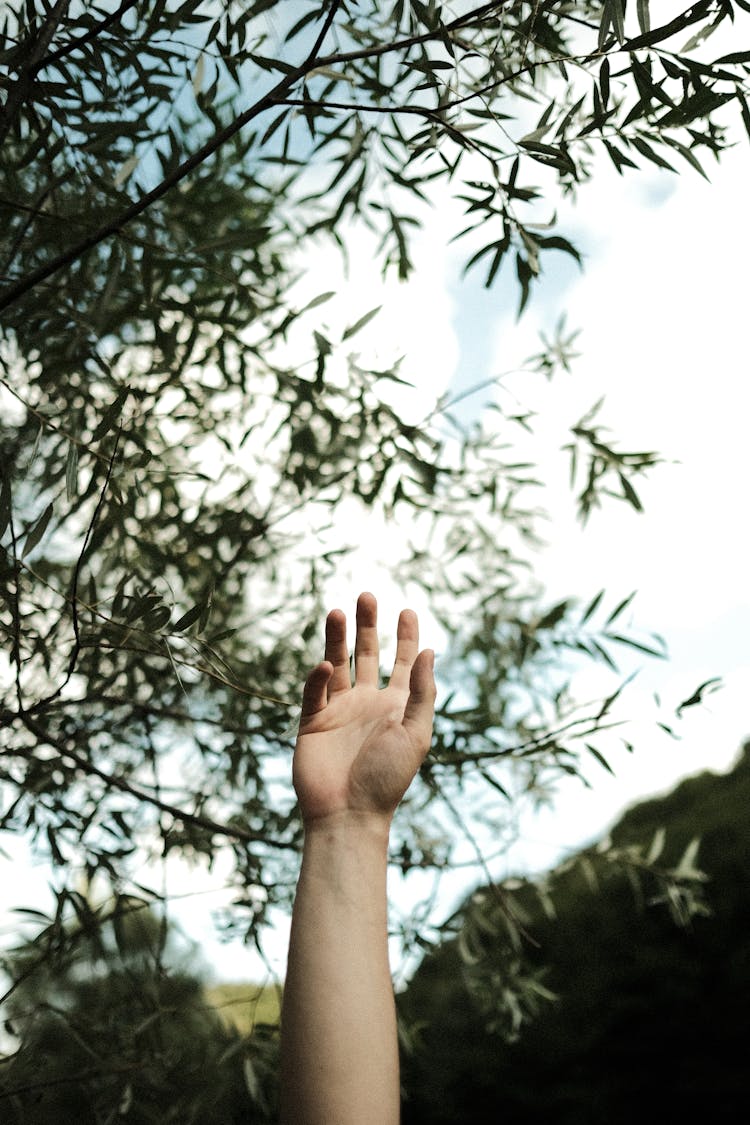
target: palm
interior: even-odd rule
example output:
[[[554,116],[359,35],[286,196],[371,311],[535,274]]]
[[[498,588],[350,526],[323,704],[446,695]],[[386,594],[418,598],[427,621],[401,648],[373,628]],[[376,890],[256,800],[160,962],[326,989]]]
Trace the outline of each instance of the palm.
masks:
[[[294,781],[305,821],[344,811],[367,812],[390,815],[403,795],[429,747],[434,691],[429,654],[418,654],[418,627],[415,615],[406,610],[399,619],[396,663],[388,687],[378,690],[379,666],[375,599],[362,594],[357,611],[356,686],[350,682],[345,620],[338,610],[329,615],[326,631],[326,662],[316,668],[308,679],[294,762]]]

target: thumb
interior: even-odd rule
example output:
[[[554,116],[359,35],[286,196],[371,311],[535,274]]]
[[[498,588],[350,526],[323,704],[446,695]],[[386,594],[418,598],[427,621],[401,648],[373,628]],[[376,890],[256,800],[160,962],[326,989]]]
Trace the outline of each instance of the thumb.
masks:
[[[328,702],[327,688],[334,671],[333,664],[326,660],[317,665],[308,675],[303,692],[301,718],[311,717],[325,708]]]

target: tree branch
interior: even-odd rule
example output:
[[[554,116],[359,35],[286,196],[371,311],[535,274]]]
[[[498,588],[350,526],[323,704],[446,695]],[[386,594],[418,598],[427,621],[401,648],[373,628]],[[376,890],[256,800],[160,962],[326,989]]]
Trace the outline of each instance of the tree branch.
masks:
[[[588,724],[587,729],[577,731],[575,737],[579,738],[621,725],[618,721],[606,724],[598,723],[599,716],[588,715],[573,719],[554,730],[534,736],[527,741],[510,747],[499,747],[493,750],[468,752],[459,752],[442,757],[435,755],[428,756],[423,767],[438,766],[451,766],[464,763],[485,761],[489,762],[512,757],[526,757],[549,749],[560,736],[573,728]]]
[[[201,815],[192,813],[159,799],[127,781],[103,770],[75,751],[67,747],[63,741],[48,732],[28,713],[23,713],[20,717],[23,724],[40,742],[52,748],[64,759],[70,759],[83,773],[100,778],[110,789],[116,789],[171,815],[175,819],[207,830],[215,834],[237,839],[250,843],[261,843],[266,846],[286,851],[294,847],[291,843],[273,839],[238,826],[230,826]]]
[[[119,8],[104,18],[100,23],[78,38],[63,44],[56,50],[45,56],[36,66],[36,73],[76,50],[95,40],[100,34],[122,18],[129,9],[137,6],[139,0],[123,0]]]
[[[57,0],[56,4],[46,18],[36,40],[30,47],[28,56],[8,94],[6,102],[0,113],[0,145],[3,143],[21,107],[28,97],[45,53],[61,21],[64,17],[70,5],[70,0]]]
[[[228,125],[218,131],[199,149],[179,165],[155,187],[122,211],[118,216],[49,262],[39,267],[0,295],[0,311],[9,307],[38,284],[79,259],[84,254],[110,237],[145,211],[185,178],[257,116],[283,101],[286,93],[312,70],[362,58],[374,58],[389,53],[405,50],[425,42],[442,41],[445,34],[505,6],[508,0],[494,0],[436,30],[378,46],[316,58],[311,57],[287,74],[265,95]]]

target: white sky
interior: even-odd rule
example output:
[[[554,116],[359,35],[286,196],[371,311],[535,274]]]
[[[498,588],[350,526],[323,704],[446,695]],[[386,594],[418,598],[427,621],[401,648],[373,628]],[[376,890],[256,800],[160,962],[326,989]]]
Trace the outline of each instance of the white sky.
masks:
[[[585,601],[605,584],[611,605],[637,588],[631,619],[665,636],[672,657],[667,664],[646,660],[627,697],[636,754],[614,758],[615,779],[593,763],[590,791],[573,781],[561,787],[553,809],[521,826],[521,840],[495,872],[503,876],[524,867],[537,870],[604,832],[626,805],[643,796],[670,788],[679,778],[703,768],[727,769],[750,730],[750,597],[747,580],[750,390],[748,350],[748,290],[744,265],[750,257],[747,185],[750,181],[750,153],[746,140],[711,171],[711,185],[687,168],[679,178],[647,171],[621,178],[605,164],[564,222],[588,253],[583,275],[567,267],[562,258],[520,324],[515,323],[515,286],[483,292],[479,273],[462,289],[455,284],[463,249],[443,245],[451,226],[438,211],[415,245],[416,274],[408,285],[382,284],[370,252],[354,243],[355,264],[340,298],[323,309],[340,329],[380,302],[384,311],[351,343],[373,362],[406,354],[402,375],[420,385],[413,407],[416,420],[425,401],[445,387],[457,390],[516,366],[538,349],[537,328],[550,330],[563,310],[570,326],[582,328],[574,371],[548,384],[540,377],[519,374],[504,384],[526,404],[540,409],[533,449],[547,486],[538,499],[551,514],[536,569],[553,599],[577,593]],[[607,397],[600,415],[624,449],[655,448],[667,459],[639,489],[646,511],[640,515],[614,501],[582,530],[575,520],[566,458],[558,452],[568,429],[602,394]],[[248,950],[216,946],[211,937],[209,893],[178,912],[186,928],[203,945],[203,956],[221,978],[247,978],[258,973]],[[372,556],[342,574],[330,601],[352,611],[358,590],[371,588],[382,597],[385,630],[398,605],[386,582],[381,559]],[[5,837],[0,843],[15,857],[2,878],[6,902],[32,905],[44,897],[45,870],[31,869],[23,847]],[[669,712],[710,676],[722,676],[723,688],[683,716],[680,742],[653,734],[653,691],[659,691]],[[320,250],[315,256],[314,275],[300,286],[311,295],[339,285],[336,253]],[[599,672],[594,670],[578,682],[581,695],[594,698],[600,690]],[[440,635],[427,621],[422,643],[439,647]],[[380,542],[378,528],[361,527],[362,541]],[[282,964],[285,937],[281,931],[273,950]],[[207,893],[221,882],[216,872],[205,884]],[[200,881],[194,872],[188,880],[194,890]]]

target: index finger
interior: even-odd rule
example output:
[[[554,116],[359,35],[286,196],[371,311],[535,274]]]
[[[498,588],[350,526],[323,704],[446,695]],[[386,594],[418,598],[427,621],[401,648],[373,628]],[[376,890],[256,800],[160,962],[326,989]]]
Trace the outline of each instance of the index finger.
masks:
[[[397,647],[395,661],[390,681],[390,685],[404,691],[409,691],[410,678],[412,667],[417,656],[419,643],[419,631],[417,615],[414,611],[405,608],[399,616],[397,632]]]

